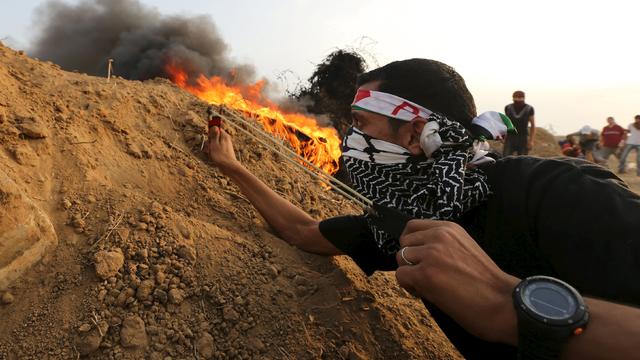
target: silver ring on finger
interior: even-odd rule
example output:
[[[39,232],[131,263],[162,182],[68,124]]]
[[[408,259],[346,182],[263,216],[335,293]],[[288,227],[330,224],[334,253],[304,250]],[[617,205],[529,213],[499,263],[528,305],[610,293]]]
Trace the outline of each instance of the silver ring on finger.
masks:
[[[404,262],[408,265],[414,265],[416,264],[412,262],[407,259],[405,255],[405,251],[406,251],[408,247],[403,247],[400,252],[401,257]]]

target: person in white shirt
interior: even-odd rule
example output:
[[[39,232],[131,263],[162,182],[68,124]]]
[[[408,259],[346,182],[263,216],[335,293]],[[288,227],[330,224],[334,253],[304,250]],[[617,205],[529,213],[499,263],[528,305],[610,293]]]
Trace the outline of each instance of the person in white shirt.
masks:
[[[626,161],[629,154],[632,150],[636,149],[636,174],[640,177],[640,115],[636,115],[634,118],[634,123],[630,124],[627,129],[628,133],[625,145],[620,160],[619,169],[619,173],[626,173]]]

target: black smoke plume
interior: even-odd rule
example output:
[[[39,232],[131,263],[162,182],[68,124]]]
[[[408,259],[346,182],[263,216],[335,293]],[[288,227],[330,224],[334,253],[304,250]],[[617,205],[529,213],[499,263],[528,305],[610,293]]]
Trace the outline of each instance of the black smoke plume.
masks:
[[[109,58],[114,60],[114,73],[128,79],[144,80],[156,77],[168,77],[165,67],[170,62],[186,70],[191,77],[201,74],[208,76],[221,76],[230,81],[244,83],[254,79],[254,68],[245,64],[235,64],[228,55],[228,46],[221,38],[211,17],[206,15],[189,17],[185,16],[164,16],[154,8],[145,5],[136,0],[82,0],[76,4],[69,4],[62,1],[52,0],[36,9],[36,26],[37,34],[30,51],[33,56],[56,63],[67,70],[76,70],[94,75],[105,75]]]

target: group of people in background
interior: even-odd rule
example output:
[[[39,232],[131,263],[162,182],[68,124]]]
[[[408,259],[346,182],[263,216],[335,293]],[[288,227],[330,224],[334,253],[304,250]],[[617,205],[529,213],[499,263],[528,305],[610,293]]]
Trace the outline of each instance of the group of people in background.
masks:
[[[607,125],[600,131],[586,125],[576,132],[567,135],[565,139],[559,142],[563,155],[573,157],[579,157],[606,166],[612,154],[619,160],[618,173],[626,173],[628,155],[634,150],[636,151],[636,174],[640,177],[640,115],[635,115],[633,123],[629,124],[626,129],[616,123],[615,119],[611,116],[606,119]],[[533,147],[533,141],[535,137],[535,125],[534,108],[529,104],[525,103],[525,94],[521,91],[514,91],[513,96],[513,102],[505,107],[505,113],[512,121],[517,132],[508,134],[504,143],[503,156],[518,155],[526,155]]]
[[[587,160],[606,166],[611,155],[615,156],[619,160],[618,169],[618,173],[626,173],[627,161],[629,155],[634,149],[636,152],[636,174],[640,177],[640,115],[635,115],[633,123],[629,124],[626,129],[616,123],[613,117],[607,117],[607,125],[600,131],[587,125],[583,127],[578,131],[567,135],[566,139],[560,142],[563,154],[567,156],[578,157],[583,157]]]

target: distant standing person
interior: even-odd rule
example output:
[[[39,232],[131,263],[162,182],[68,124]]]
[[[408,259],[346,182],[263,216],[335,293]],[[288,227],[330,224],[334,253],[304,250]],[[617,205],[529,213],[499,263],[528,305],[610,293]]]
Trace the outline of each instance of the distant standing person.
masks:
[[[629,154],[632,150],[636,149],[636,172],[639,177],[640,175],[640,115],[636,115],[634,118],[634,123],[630,124],[628,128],[628,135],[625,146],[622,152],[620,160],[619,171],[621,173],[625,173],[626,169],[626,161]]]
[[[529,150],[533,148],[533,141],[535,134],[535,129],[534,108],[530,105],[525,103],[525,95],[523,91],[515,91],[513,94],[513,103],[505,106],[505,113],[512,121],[518,133],[508,134],[504,143],[503,156],[513,155],[515,153],[518,155],[527,155]],[[531,128],[530,133],[528,127],[530,122]]]
[[[619,158],[620,154],[620,148],[625,135],[625,129],[616,123],[614,118],[610,116],[606,119],[607,125],[602,130],[600,142],[601,146],[600,150],[594,154],[597,161],[606,165],[607,160],[612,154]]]

